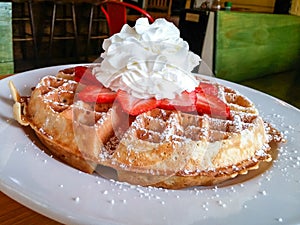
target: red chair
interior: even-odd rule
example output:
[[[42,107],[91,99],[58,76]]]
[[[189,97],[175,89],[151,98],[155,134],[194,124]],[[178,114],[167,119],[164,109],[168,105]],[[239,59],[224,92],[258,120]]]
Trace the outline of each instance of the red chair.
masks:
[[[135,20],[139,17],[143,16],[147,17],[150,23],[154,22],[154,20],[150,14],[146,11],[136,6],[129,3],[116,1],[105,1],[101,3],[101,9],[102,11],[105,15],[109,29],[109,35],[112,35],[119,32],[124,24],[126,24],[129,18],[127,14],[127,9],[132,9],[137,12],[140,13],[140,16],[135,16]]]
[[[93,30],[93,21],[99,25],[99,21],[103,21],[103,18],[95,16],[94,15],[95,8],[100,6],[100,8],[104,15],[106,22],[108,26],[109,32],[108,32],[110,36],[121,31],[121,27],[129,21],[133,21],[142,16],[147,17],[150,23],[155,22],[151,15],[144,10],[136,6],[129,3],[112,0],[103,1],[99,0],[99,1],[95,0],[92,4],[90,13],[88,33],[87,43],[86,56],[86,60],[88,60],[88,54],[90,46],[91,40],[98,39],[103,39],[108,36],[103,34],[97,33],[92,36]],[[138,13],[138,15],[128,15],[127,12],[128,8]]]

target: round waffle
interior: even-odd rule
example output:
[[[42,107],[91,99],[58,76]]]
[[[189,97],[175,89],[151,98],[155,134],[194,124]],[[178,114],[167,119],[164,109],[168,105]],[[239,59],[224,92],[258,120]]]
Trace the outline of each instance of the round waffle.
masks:
[[[99,164],[115,169],[119,180],[135,184],[176,189],[198,185],[212,185],[248,172],[252,169],[257,169],[260,162],[272,160],[268,152],[270,148],[268,144],[271,140],[281,141],[280,133],[270,127],[263,121],[253,103],[248,99],[233,89],[217,84],[221,98],[230,108],[231,118],[221,118],[217,116],[192,114],[174,110],[154,109],[136,116],[125,116],[120,110],[118,104],[92,104],[77,100],[77,93],[81,88],[78,82],[72,80],[72,75],[65,77],[45,76],[37,85],[29,98],[20,96],[14,86],[10,84],[15,101],[14,110],[14,117],[23,125],[30,125],[41,141],[57,157],[73,167],[88,173],[93,173]]]

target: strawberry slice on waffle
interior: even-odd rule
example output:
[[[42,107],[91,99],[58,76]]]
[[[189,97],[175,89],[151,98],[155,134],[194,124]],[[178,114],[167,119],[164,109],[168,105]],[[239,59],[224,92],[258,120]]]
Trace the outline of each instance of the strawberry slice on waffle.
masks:
[[[119,102],[124,112],[125,112],[133,116],[136,116],[142,113],[146,112],[155,108],[159,108],[167,110],[176,110],[184,112],[206,114],[220,117],[229,118],[230,116],[230,109],[228,105],[221,100],[218,96],[218,87],[212,84],[208,83],[201,82],[198,87],[194,90],[190,92],[184,91],[173,99],[164,99],[158,100],[154,98],[144,99],[140,99],[132,96],[125,91],[121,90],[115,92],[108,88],[106,88],[102,85],[87,85],[78,95],[81,100],[86,102],[107,103],[113,103],[115,100]],[[82,68],[78,68],[78,71],[83,70]]]
[[[117,94],[117,93],[108,88],[102,87],[104,86],[89,85],[85,87],[84,88],[83,90],[79,92],[78,96],[82,101],[87,102],[94,103],[92,102],[101,103],[113,103],[116,98]]]
[[[196,101],[196,94],[194,91],[190,92],[184,91],[179,95],[178,95],[173,99],[163,99],[159,101],[159,108],[169,110],[177,110],[185,112],[191,112],[196,111],[195,103]]]
[[[131,115],[136,116],[142,113],[153,109],[157,107],[159,102],[154,98],[145,99],[141,99],[134,97],[130,95],[125,91],[121,90],[120,89],[117,93],[117,97],[116,99],[120,104],[123,110],[127,113]]]
[[[218,87],[210,83],[201,82],[199,86],[195,88],[196,96],[196,108],[198,113],[213,115],[215,116],[229,118],[230,116],[230,109],[228,105],[221,100],[218,96]]]
[[[74,69],[75,77],[74,75],[74,80],[83,84],[88,85],[96,85],[103,86],[96,78],[94,74],[93,76],[92,70],[93,69],[85,66],[76,66]]]

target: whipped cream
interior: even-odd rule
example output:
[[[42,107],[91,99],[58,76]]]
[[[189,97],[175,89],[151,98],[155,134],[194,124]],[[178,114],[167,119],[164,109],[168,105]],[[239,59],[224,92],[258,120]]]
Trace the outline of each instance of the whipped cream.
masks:
[[[131,27],[127,24],[123,26],[122,30],[104,41],[103,46],[105,52],[100,55],[103,59],[100,67],[94,67],[93,72],[99,81],[105,86],[110,88],[115,91],[121,89],[126,91],[136,97],[144,99],[154,97],[157,99],[167,98],[171,99],[185,90],[192,91],[199,83],[191,72],[199,63],[201,60],[199,56],[189,51],[189,47],[187,42],[180,38],[180,32],[174,24],[163,19],[158,19],[152,24],[149,23],[147,18],[141,18],[136,21],[135,27]]]

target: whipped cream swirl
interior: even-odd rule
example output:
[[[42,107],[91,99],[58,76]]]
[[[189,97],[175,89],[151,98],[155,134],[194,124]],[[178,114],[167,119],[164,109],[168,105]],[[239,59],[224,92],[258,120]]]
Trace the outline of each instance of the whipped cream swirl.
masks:
[[[199,56],[189,51],[189,47],[187,42],[180,38],[180,32],[174,24],[163,19],[158,19],[152,24],[149,23],[147,18],[139,18],[133,28],[126,24],[120,32],[105,40],[102,48],[106,51],[100,55],[103,59],[100,67],[95,67],[93,71],[99,81],[105,86],[110,88],[115,91],[121,89],[126,91],[136,97],[144,99],[154,97],[157,99],[167,98],[171,99],[185,90],[190,91],[194,90],[198,83],[191,71],[198,65],[201,60]]]

